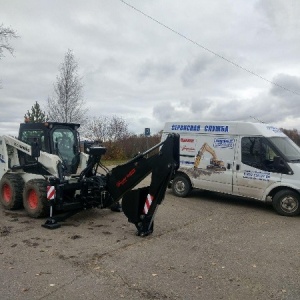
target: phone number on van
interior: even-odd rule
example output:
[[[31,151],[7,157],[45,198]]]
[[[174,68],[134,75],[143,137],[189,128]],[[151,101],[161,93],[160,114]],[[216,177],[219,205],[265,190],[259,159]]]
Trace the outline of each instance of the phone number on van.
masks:
[[[248,170],[250,171],[244,171],[243,179],[244,178],[257,180],[268,181],[270,180],[270,172],[266,172],[252,171]]]

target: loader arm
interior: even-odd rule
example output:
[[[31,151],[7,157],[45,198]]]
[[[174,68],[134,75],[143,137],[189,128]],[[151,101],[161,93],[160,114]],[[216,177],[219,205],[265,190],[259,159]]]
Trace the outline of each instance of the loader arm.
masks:
[[[157,206],[163,201],[168,184],[171,176],[179,168],[179,135],[173,134],[169,134],[165,140],[147,151],[137,156],[130,161],[122,165],[115,167],[107,176],[107,184],[106,188],[114,200],[117,201],[122,198],[122,209],[129,222],[135,224],[137,231],[137,235],[144,236],[151,234],[153,231],[153,222]],[[150,174],[152,172],[150,186],[140,188],[133,190],[142,180]],[[158,153],[148,156],[159,147]]]
[[[41,151],[40,151],[38,143],[32,143],[32,145],[28,145],[27,143],[23,142],[16,138],[10,136],[4,135],[2,138],[2,144],[3,150],[8,158],[5,162],[6,163],[5,170],[12,169],[21,169],[27,166],[25,165],[19,165],[18,150],[28,155],[36,158],[36,162],[32,163],[32,165],[39,165],[45,169],[50,174],[48,175],[58,176],[57,164],[61,163],[61,159],[56,155],[51,154]],[[10,151],[8,151],[7,147],[10,147]]]

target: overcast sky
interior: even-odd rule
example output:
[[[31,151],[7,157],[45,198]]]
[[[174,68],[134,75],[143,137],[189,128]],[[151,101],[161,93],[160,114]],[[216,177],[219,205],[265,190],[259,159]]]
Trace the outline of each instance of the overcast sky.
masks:
[[[158,132],[166,121],[235,120],[247,121],[256,119],[289,129],[295,128],[300,129],[300,2],[296,0],[180,0],[125,0],[136,10],[119,0],[9,0],[0,0],[0,24],[13,28],[21,38],[11,41],[15,51],[14,57],[8,53],[0,61],[0,78],[2,86],[0,90],[0,134],[16,134],[25,114],[37,100],[45,111],[47,99],[53,92],[53,85],[68,48],[72,50],[77,61],[84,88],[83,94],[91,117],[116,115],[125,119],[131,132],[139,134],[144,132],[144,127],[150,127],[152,133]]]

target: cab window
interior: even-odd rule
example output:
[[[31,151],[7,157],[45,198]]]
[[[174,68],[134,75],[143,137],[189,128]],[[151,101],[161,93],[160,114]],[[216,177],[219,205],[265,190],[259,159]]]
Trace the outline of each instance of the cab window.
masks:
[[[46,151],[45,139],[44,132],[43,130],[26,130],[21,133],[21,141],[25,142],[26,144],[31,145],[32,142],[37,139],[38,144],[39,143],[41,151]]]
[[[60,128],[62,129],[55,129],[52,136],[53,140],[54,147],[56,154],[60,155],[61,157],[69,163],[71,163],[72,159],[73,159],[76,153],[75,154],[74,148],[75,140],[73,132],[71,130],[64,128]]]

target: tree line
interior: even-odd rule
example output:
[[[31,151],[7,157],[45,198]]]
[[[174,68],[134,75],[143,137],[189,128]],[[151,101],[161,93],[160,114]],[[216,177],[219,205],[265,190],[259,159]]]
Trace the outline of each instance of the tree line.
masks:
[[[144,152],[159,143],[161,139],[161,133],[158,133],[151,136],[146,136],[143,134],[138,135],[129,132],[127,122],[122,117],[114,116],[100,116],[102,117],[93,118],[86,123],[81,130],[81,134],[82,150],[83,148],[83,142],[94,142],[107,148],[107,152],[103,158],[107,160],[122,160],[131,159],[139,153]],[[32,107],[24,116],[26,122],[44,122],[51,121],[45,111],[42,110],[37,100]]]
[[[129,132],[127,122],[122,117],[114,116],[103,116],[93,118],[86,123],[81,130],[81,141],[82,143],[86,141],[90,142],[94,142],[107,148],[107,152],[103,158],[107,160],[124,160],[132,158],[138,154],[145,151],[159,143],[161,138],[161,133],[158,133],[151,136],[146,136],[143,134],[138,135]],[[37,100],[32,107],[24,116],[26,122],[44,122],[51,121],[45,111],[42,110]]]
[[[300,147],[300,135],[297,129],[290,129],[292,130],[281,128],[282,132],[285,134]]]

